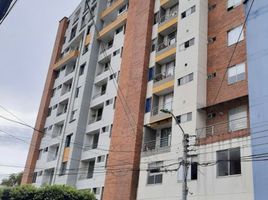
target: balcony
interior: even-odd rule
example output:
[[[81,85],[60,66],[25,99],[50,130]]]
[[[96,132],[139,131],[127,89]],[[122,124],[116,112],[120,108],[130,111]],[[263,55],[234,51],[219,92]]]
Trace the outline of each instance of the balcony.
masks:
[[[161,17],[159,22],[158,33],[161,34],[166,34],[170,31],[175,29],[177,26],[178,20],[177,11],[174,11],[174,12],[168,15],[165,15]]]
[[[166,62],[170,62],[170,61],[175,59],[176,53],[176,42],[168,41],[169,42],[165,42],[161,43],[157,46],[156,59],[155,58],[156,63],[162,64]]]
[[[161,109],[170,110],[170,111],[172,110],[172,106],[173,102],[172,101],[165,103],[161,105],[160,104],[158,100],[158,106],[153,107],[151,112],[150,123],[151,124],[155,123],[159,121],[165,120],[172,117],[170,116],[172,115],[165,113],[164,113],[160,111]]]
[[[79,55],[79,51],[77,50],[72,50],[70,51],[62,57],[54,64],[54,68],[52,69],[57,70],[58,70],[58,69],[66,64],[71,61],[76,59]]]
[[[248,126],[248,119],[247,117],[243,117],[241,118],[235,119],[231,121],[223,122],[212,124],[202,128],[200,128],[196,130],[197,140],[197,145],[202,145],[214,143],[216,142],[228,140],[236,138],[248,136],[250,134],[250,130]]]
[[[105,9],[104,10],[101,14],[100,17],[102,20],[107,17],[112,13],[115,11],[117,11],[117,9],[124,5],[125,1],[126,0],[116,0],[111,4],[106,6],[108,7]]]
[[[171,141],[171,123],[168,123],[164,125],[156,128],[154,129],[149,127],[145,127],[144,132],[144,139],[142,149],[142,156],[148,156],[157,154],[162,153],[168,152],[170,151]]]
[[[126,23],[127,17],[128,12],[126,10],[126,12],[117,17],[117,18],[102,29],[99,33],[98,39],[100,40],[104,40],[108,35],[108,38],[112,38],[113,35],[115,30],[120,27],[124,25]]]

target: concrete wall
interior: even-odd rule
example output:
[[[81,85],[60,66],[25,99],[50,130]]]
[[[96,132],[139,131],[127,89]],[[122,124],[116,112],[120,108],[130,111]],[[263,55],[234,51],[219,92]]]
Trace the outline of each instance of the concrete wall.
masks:
[[[268,130],[268,112],[267,114],[268,106],[268,70],[267,66],[268,60],[267,48],[268,40],[268,25],[267,21],[268,15],[267,11],[268,3],[266,0],[255,0],[246,25],[247,43],[248,69],[249,98],[249,104],[252,141],[252,155],[267,153],[267,145],[268,141],[267,137],[268,133],[267,128]],[[266,200],[268,195],[267,185],[268,175],[267,171],[268,165],[268,161],[255,161],[253,164],[254,192],[255,200]],[[253,0],[249,0],[246,5],[246,11],[247,13]]]

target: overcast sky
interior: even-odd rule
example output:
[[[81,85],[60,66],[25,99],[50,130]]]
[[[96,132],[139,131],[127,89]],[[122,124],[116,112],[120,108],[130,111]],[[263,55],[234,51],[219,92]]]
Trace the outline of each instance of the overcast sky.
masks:
[[[0,28],[0,104],[14,113],[19,117],[31,125],[34,125],[42,93],[55,37],[59,20],[65,16],[69,16],[80,2],[80,0],[19,0]],[[14,172],[18,172],[24,169],[19,166],[24,166],[29,146],[32,130],[16,124],[0,119],[0,130],[4,131],[26,141],[19,140],[0,132],[0,180],[6,175]],[[11,116],[0,108],[0,115],[12,118]],[[13,168],[9,167],[3,167],[3,165],[14,165],[19,167]]]

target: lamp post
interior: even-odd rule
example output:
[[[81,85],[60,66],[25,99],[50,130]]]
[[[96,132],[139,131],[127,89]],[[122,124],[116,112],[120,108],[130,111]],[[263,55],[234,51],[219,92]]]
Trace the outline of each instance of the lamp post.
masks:
[[[182,191],[182,200],[187,200],[188,193],[187,182],[187,178],[188,164],[189,164],[187,159],[188,155],[189,139],[189,134],[186,134],[181,126],[179,121],[171,111],[164,109],[159,110],[164,113],[169,114],[175,119],[177,125],[178,125],[182,132],[183,140],[183,159],[181,165],[182,163],[183,169],[183,174]]]

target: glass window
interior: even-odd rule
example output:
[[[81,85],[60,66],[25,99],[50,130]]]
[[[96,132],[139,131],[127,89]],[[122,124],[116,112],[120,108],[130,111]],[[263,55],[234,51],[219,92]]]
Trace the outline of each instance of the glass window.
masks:
[[[247,107],[245,106],[242,106],[229,110],[229,132],[237,131],[239,130],[246,129],[247,127]]]
[[[228,46],[230,46],[234,44],[243,40],[244,40],[244,31],[242,30],[243,28],[243,26],[241,25],[229,31],[228,32]],[[241,33],[241,37],[240,35]]]
[[[242,64],[238,64],[229,68],[228,71],[228,84],[232,84],[240,81],[245,80],[246,76],[245,71],[245,63],[240,63]]]
[[[225,176],[232,175],[241,174],[241,163],[240,148],[234,148],[232,149],[224,150],[220,151],[217,151],[217,176]]]
[[[157,161],[159,162],[150,163],[148,166],[148,175],[147,182],[148,186],[150,184],[158,184],[162,183],[163,179],[163,172],[161,172],[161,167],[163,166],[163,162],[161,161]]]
[[[242,1],[243,0],[228,0],[228,6],[227,4],[228,10],[229,10],[240,5]]]

